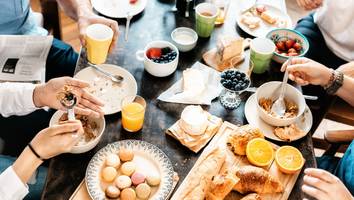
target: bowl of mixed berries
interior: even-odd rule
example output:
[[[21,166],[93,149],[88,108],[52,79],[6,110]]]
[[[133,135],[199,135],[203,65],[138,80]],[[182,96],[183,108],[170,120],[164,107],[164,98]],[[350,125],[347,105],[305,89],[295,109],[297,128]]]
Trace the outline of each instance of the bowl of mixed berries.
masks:
[[[139,51],[135,54],[138,60],[143,61],[145,69],[149,73],[154,76],[160,77],[164,77],[169,75],[173,73],[176,69],[178,64],[179,53],[177,47],[171,43],[166,41],[153,41],[148,44],[143,51]]]
[[[306,37],[298,31],[290,29],[274,29],[267,34],[266,37],[273,41],[276,46],[276,49],[273,56],[273,60],[279,63],[283,63],[291,57],[300,57],[304,56],[307,52],[309,48],[309,43]]]

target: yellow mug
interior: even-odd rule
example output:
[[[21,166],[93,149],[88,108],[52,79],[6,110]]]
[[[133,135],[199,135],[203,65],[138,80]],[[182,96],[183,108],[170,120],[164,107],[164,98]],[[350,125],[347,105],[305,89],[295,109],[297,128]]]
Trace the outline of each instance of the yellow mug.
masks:
[[[113,35],[113,30],[108,26],[101,24],[93,24],[89,26],[88,26],[86,30],[86,45],[88,61],[94,64],[101,64],[105,62],[106,60],[110,45],[112,41]]]

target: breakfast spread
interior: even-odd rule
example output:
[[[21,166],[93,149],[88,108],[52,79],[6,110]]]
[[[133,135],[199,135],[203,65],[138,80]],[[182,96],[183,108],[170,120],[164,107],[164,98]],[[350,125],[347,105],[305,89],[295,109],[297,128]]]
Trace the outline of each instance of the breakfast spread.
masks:
[[[276,46],[276,48],[275,52],[281,55],[288,56],[297,56],[301,54],[302,46],[302,44],[298,41],[296,39],[286,38],[288,37],[284,37],[276,40],[273,40]]]
[[[215,134],[218,130],[222,124],[222,120],[219,118],[210,114],[202,109],[200,106],[196,106],[190,105],[191,106],[186,106],[181,115],[181,119],[179,120],[166,131],[166,134],[170,135],[181,142],[185,146],[192,150],[192,151],[197,152],[205,146]]]
[[[299,111],[298,108],[298,107],[295,103],[288,99],[284,98],[285,106],[286,108],[285,113],[283,116],[279,116],[271,110],[272,106],[273,106],[274,100],[273,100],[269,98],[260,98],[259,101],[259,105],[269,114],[275,117],[284,118],[293,118],[297,116]]]
[[[156,63],[164,64],[172,62],[177,56],[177,52],[173,50],[169,47],[166,47],[162,48],[149,48],[146,52],[146,56],[152,61]]]
[[[243,72],[236,70],[230,70],[232,69],[222,72],[220,81],[222,85],[226,88],[230,90],[237,91],[241,91],[247,88],[250,84],[250,80],[248,76]]]

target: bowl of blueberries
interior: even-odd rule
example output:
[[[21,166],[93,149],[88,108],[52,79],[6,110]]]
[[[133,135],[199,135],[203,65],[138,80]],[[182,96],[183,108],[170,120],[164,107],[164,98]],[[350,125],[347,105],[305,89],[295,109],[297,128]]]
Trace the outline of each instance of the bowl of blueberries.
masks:
[[[138,60],[142,61],[147,72],[154,76],[160,77],[164,77],[169,75],[173,73],[176,69],[178,64],[179,53],[177,47],[171,43],[166,41],[153,41],[146,46],[144,50],[140,50],[136,52],[136,56]]]
[[[251,84],[250,77],[245,73],[236,69],[227,69],[221,73],[221,77],[220,81],[222,86],[223,86],[223,90],[220,95],[219,98],[220,101],[223,106],[228,109],[233,109],[237,108],[240,104],[241,102],[240,93],[241,93],[247,89],[250,85]]]

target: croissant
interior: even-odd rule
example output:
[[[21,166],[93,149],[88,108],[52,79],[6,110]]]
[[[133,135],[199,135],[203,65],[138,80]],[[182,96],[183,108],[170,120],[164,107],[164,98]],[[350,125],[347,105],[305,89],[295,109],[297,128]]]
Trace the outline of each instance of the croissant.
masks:
[[[256,193],[252,193],[250,194],[249,194],[243,197],[241,200],[262,200],[261,196]]]
[[[206,200],[223,200],[232,190],[234,186],[239,180],[239,178],[234,174],[236,173],[228,171],[224,173],[226,174],[219,174],[213,177],[208,191],[206,196]]]
[[[264,136],[260,129],[253,127],[249,125],[245,125],[240,127],[230,134],[227,140],[227,146],[237,155],[246,155],[246,149],[247,143],[251,140],[255,138],[264,138]]]
[[[251,192],[255,192],[259,194],[265,194],[283,192],[283,187],[279,180],[272,176],[265,170],[261,168],[252,166],[246,166],[242,167],[236,171],[236,176],[240,179],[238,183],[236,183],[233,189],[243,194]]]
[[[190,182],[187,189],[181,194],[180,199],[187,200],[203,200],[205,199],[209,184],[211,183],[212,179],[212,177],[218,174],[225,160],[226,156],[226,155],[225,151],[220,149],[221,148],[216,148],[207,155],[204,159],[197,167],[194,173],[191,174],[190,178]]]

